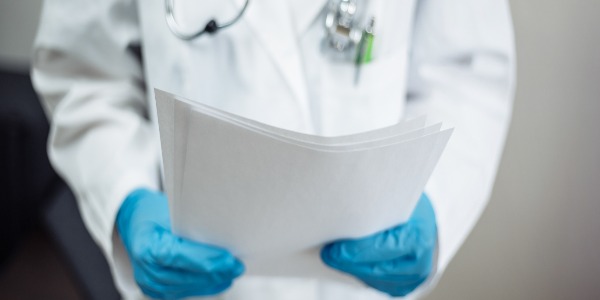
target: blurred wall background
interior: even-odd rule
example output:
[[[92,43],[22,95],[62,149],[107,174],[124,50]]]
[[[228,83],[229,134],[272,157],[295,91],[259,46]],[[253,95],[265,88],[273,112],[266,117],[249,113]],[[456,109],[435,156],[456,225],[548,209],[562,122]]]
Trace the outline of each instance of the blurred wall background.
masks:
[[[455,259],[430,299],[600,299],[600,125],[600,0],[530,0],[524,1],[512,0],[511,4],[515,29],[518,60],[518,83],[512,124],[492,199],[480,222]]]
[[[600,119],[600,0],[534,0],[522,1],[512,0],[512,6],[518,57],[518,85],[512,124],[492,199],[480,222],[450,266],[438,287],[427,299],[600,299],[600,127],[596,121]],[[41,0],[2,0],[0,4],[0,67],[26,70],[41,5]]]
[[[37,29],[39,17],[43,0],[29,0],[25,1],[13,0],[0,0],[0,67],[5,68],[16,69],[20,71],[28,69],[32,43]]]

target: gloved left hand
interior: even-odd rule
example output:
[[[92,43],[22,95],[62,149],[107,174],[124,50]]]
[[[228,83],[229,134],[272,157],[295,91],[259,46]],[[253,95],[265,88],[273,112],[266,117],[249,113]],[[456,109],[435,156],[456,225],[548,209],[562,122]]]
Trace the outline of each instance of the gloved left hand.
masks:
[[[173,234],[171,230],[167,198],[160,192],[143,189],[138,189],[129,194],[122,205],[117,216],[116,225],[131,260],[135,280],[143,292],[149,297],[163,299],[178,299],[193,296],[203,296],[214,295],[222,292],[231,286],[234,279],[241,275],[244,270],[243,264],[225,249],[219,247],[185,239]]]
[[[428,197],[423,193],[413,213],[407,223],[392,228],[361,239],[354,239],[342,240],[326,245],[321,252],[321,258],[330,267],[354,276],[371,287],[393,296],[405,296],[414,290],[429,277],[432,267],[432,262],[437,240],[437,229],[434,210]]]

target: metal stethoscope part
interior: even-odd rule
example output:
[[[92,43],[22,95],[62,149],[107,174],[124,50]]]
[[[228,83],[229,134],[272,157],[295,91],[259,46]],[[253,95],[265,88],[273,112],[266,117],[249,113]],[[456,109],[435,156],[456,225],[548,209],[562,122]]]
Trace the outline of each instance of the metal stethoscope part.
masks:
[[[325,26],[327,30],[327,37],[329,46],[339,52],[344,52],[355,47],[359,42],[362,36],[363,29],[360,25],[361,13],[361,3],[356,0],[330,0],[328,7],[328,11],[325,20]]]

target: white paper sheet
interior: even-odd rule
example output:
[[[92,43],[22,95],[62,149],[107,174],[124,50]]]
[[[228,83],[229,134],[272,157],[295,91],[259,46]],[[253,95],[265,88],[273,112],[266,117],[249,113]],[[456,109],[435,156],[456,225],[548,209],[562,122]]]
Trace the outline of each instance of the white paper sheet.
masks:
[[[348,277],[327,268],[321,263],[318,253],[323,244],[337,239],[365,236],[404,222],[410,215],[453,130],[440,130],[440,124],[425,127],[425,119],[421,118],[381,129],[343,137],[322,137],[287,131],[191,102],[157,90],[156,94],[167,192],[169,197],[174,231],[181,236],[227,248],[244,261],[248,274],[268,276],[303,276],[343,281],[349,281]]]

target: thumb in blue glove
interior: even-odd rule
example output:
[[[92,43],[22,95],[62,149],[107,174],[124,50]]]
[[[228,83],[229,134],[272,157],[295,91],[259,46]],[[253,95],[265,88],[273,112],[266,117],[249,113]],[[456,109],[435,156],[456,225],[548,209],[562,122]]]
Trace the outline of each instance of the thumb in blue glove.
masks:
[[[419,285],[425,281],[431,272],[433,257],[437,241],[437,230],[434,210],[428,197],[423,193],[416,207],[408,222],[390,229],[359,239],[352,239],[342,240],[326,245],[321,252],[321,257],[325,264],[335,269],[354,276],[371,287],[393,296],[404,296],[415,290]]]
[[[136,282],[146,295],[153,298],[168,299],[176,299],[193,296],[202,296],[218,294],[231,286],[234,279],[242,274],[244,270],[243,264],[224,249],[214,246],[195,242],[176,236],[171,232],[168,205],[166,197],[162,193],[143,189],[138,189],[129,194],[122,205],[117,216],[116,225],[131,261]]]

